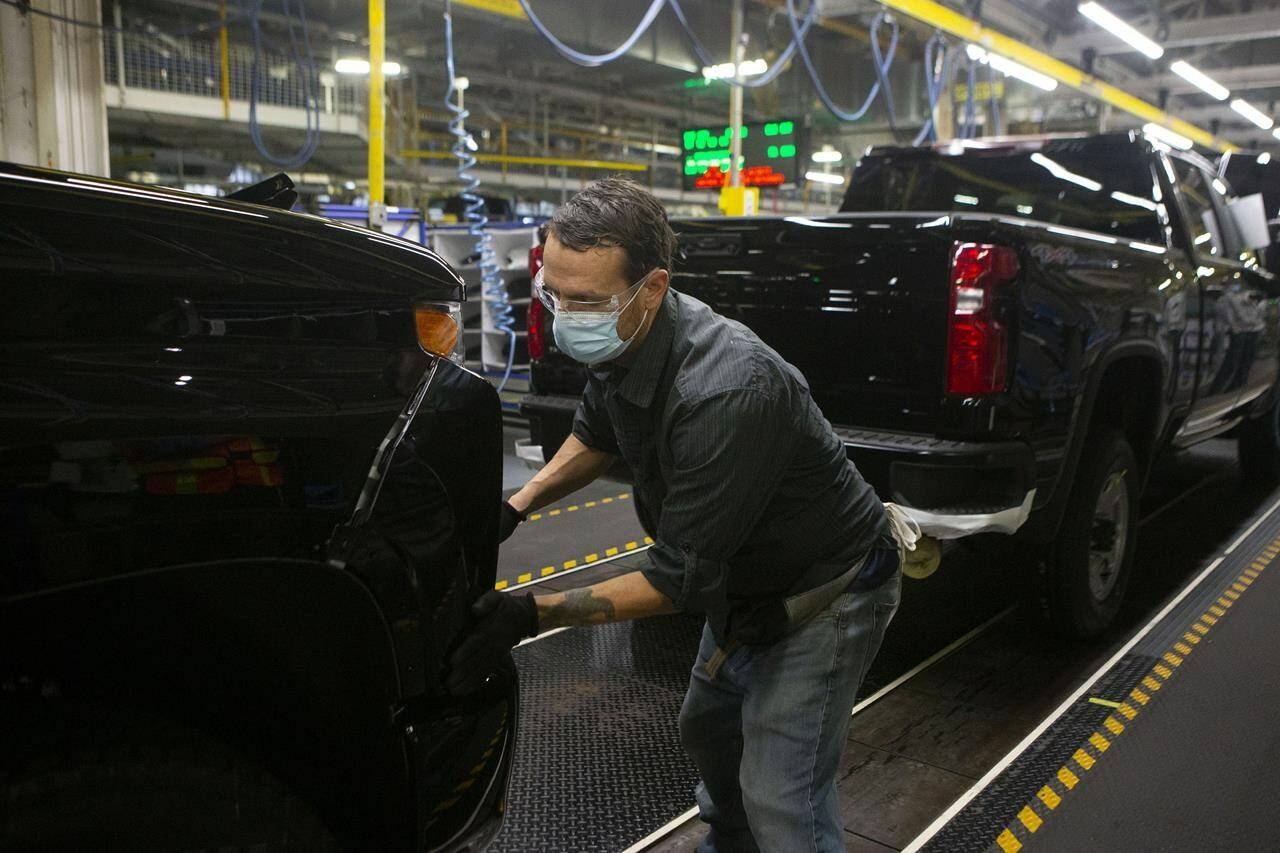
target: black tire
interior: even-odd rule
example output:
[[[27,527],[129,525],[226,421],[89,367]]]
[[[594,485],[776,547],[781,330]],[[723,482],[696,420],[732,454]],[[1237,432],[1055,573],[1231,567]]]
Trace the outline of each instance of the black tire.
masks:
[[[1245,421],[1238,429],[1238,458],[1242,485],[1253,487],[1270,488],[1280,484],[1280,398],[1273,394],[1273,401],[1262,415]]]
[[[1098,428],[1088,434],[1057,540],[1046,547],[1041,567],[1041,603],[1054,628],[1065,636],[1081,639],[1096,638],[1114,621],[1121,607],[1131,575],[1136,542],[1140,480],[1135,456],[1123,434],[1111,428]]]
[[[0,851],[128,850],[133,851],[338,851],[342,847],[304,800],[255,762],[206,735],[158,719],[114,711],[105,712],[49,707],[53,703],[39,702],[51,716],[19,755],[10,754],[0,778]]]

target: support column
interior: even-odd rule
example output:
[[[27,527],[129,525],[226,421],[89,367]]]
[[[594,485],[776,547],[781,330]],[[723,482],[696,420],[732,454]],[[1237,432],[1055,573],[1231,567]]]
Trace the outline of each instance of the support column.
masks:
[[[110,168],[104,88],[102,30],[65,24],[36,14],[24,14],[9,5],[0,6],[0,159],[70,171],[107,176]],[[32,7],[67,17],[101,23],[101,8],[98,0],[33,0]]]
[[[384,187],[385,139],[385,82],[383,68],[385,57],[385,0],[368,0],[369,49],[368,130],[368,160],[369,226],[381,230],[386,224]]]

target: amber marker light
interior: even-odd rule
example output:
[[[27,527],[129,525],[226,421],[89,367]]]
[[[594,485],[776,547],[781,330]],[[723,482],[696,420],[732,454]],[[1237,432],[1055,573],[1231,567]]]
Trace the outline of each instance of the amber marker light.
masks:
[[[459,303],[439,302],[419,303],[415,308],[415,322],[419,344],[424,352],[461,363],[462,355],[459,346],[462,328],[461,309]]]

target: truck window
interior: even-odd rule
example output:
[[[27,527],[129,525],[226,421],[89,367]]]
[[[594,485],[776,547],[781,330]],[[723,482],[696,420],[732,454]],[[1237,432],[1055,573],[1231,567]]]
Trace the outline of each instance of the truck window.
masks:
[[[1179,157],[1171,157],[1186,216],[1186,230],[1194,251],[1203,254],[1218,257],[1237,257],[1241,250],[1240,241],[1233,224],[1226,212],[1224,192],[1226,186],[1220,182],[1215,186],[1215,177],[1208,173],[1197,164]]]
[[[840,212],[883,211],[974,211],[1014,216],[1163,245],[1164,239],[1154,194],[1154,176],[1143,150],[1126,139],[1054,140],[1036,150],[963,148],[959,153],[928,149],[873,153],[860,161]]]

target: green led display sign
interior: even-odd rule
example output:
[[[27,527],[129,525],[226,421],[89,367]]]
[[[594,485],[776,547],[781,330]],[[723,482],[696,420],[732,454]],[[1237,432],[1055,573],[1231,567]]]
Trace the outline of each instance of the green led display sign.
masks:
[[[765,123],[744,124],[741,129],[742,153],[739,165],[744,185],[763,187],[797,184],[800,172],[799,151],[799,125],[793,120],[781,120]],[[731,127],[726,126],[687,129],[682,132],[683,184],[685,189],[714,189],[726,185],[730,166]]]

